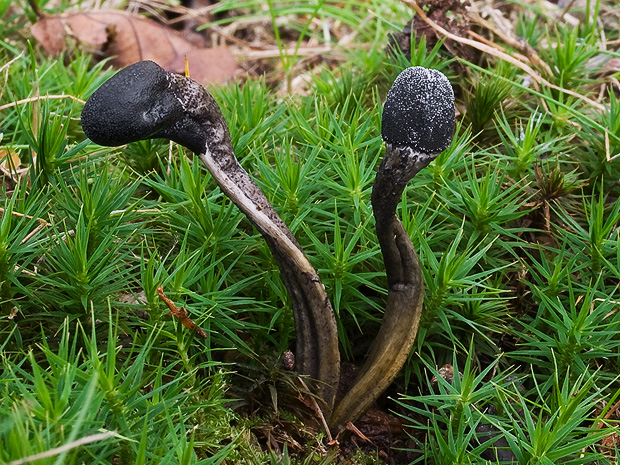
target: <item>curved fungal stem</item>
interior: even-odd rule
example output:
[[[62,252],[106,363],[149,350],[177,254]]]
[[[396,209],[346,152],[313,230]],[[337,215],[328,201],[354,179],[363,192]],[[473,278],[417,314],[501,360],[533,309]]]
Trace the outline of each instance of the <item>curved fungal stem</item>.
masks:
[[[125,68],[103,84],[85,104],[82,114],[82,126],[87,136],[100,145],[114,146],[149,138],[168,138],[185,146],[198,155],[222,190],[248,218],[261,234],[272,251],[280,270],[282,279],[291,298],[297,333],[296,370],[313,378],[316,391],[324,401],[325,415],[330,416],[338,383],[340,359],[336,324],[332,306],[318,275],[301,249],[293,234],[278,215],[260,189],[238,162],[235,156],[227,125],[216,102],[204,88],[193,80],[167,72],[153,62],[143,61]]]
[[[406,361],[416,336],[423,303],[423,280],[419,262],[412,243],[395,212],[407,183],[451,143],[455,117],[453,92],[447,79],[440,72],[419,67],[408,68],[399,75],[389,92],[383,109],[382,136],[386,143],[386,154],[380,165],[372,192],[372,201],[378,239],[383,256],[389,288],[383,322],[366,362],[352,387],[331,414],[340,372],[340,360],[334,312],[323,285],[292,233],[277,214],[260,189],[236,160],[226,123],[216,102],[200,85],[190,79],[166,72],[153,62],[139,62],[122,70],[100,87],[85,104],[82,114],[82,125],[87,136],[98,144],[112,146],[150,138],[169,138],[197,153],[222,190],[248,218],[265,239],[277,262],[292,302],[297,335],[296,369],[316,380],[314,387],[324,401],[324,414],[332,430],[338,433],[346,424],[360,417],[391,383]]]
[[[358,419],[378,398],[392,382],[406,361],[415,340],[423,307],[424,283],[418,258],[410,238],[396,215],[396,209],[407,183],[451,143],[455,117],[454,96],[450,84],[441,72],[414,66],[405,70],[398,76],[388,94],[384,107],[382,122],[382,135],[386,145],[386,153],[380,165],[373,187],[371,199],[376,223],[376,230],[385,265],[388,284],[388,293],[382,325],[371,347],[370,353],[352,387],[335,408],[330,420],[330,427],[336,432],[342,430],[346,423]]]

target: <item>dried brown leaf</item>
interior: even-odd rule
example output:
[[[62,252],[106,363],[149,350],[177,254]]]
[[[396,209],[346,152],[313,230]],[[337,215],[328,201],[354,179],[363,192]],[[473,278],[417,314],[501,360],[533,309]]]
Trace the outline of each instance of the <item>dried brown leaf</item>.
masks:
[[[237,67],[233,54],[225,47],[210,49],[198,47],[184,38],[181,33],[150,19],[128,12],[112,10],[98,10],[89,12],[70,13],[46,16],[32,26],[32,34],[48,53],[57,55],[71,45],[89,50],[102,58],[112,57],[111,64],[119,68],[143,60],[152,60],[168,71],[183,73],[185,56],[188,57],[192,78],[201,83],[222,82],[233,77]]]

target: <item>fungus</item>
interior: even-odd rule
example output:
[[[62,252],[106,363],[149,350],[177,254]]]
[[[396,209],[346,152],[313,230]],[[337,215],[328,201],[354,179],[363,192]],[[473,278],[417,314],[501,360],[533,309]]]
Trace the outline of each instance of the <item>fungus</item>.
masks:
[[[386,145],[386,153],[378,170],[371,196],[378,240],[383,256],[388,284],[388,295],[382,323],[365,362],[351,388],[336,407],[331,417],[330,426],[334,431],[339,431],[350,421],[354,421],[370,407],[392,382],[406,361],[416,336],[423,306],[424,283],[419,261],[412,243],[396,214],[396,209],[406,185],[415,175],[451,144],[455,121],[454,94],[449,82],[441,72],[420,67],[410,67],[400,73],[388,93],[382,114],[382,136]]]
[[[200,85],[190,79],[167,72],[154,63],[146,61],[129,66],[104,83],[85,104],[82,114],[82,126],[87,136],[100,145],[114,146],[149,138],[168,138],[185,146],[198,155],[223,191],[243,212],[263,236],[273,253],[292,301],[297,334],[296,369],[317,381],[315,387],[326,404],[324,415],[335,432],[360,417],[390,384],[402,367],[411,349],[417,332],[423,301],[423,279],[418,259],[412,243],[395,212],[407,183],[451,143],[455,116],[453,91],[443,73],[419,67],[408,68],[398,76],[388,94],[384,107],[382,122],[382,135],[386,145],[386,153],[378,170],[371,197],[378,239],[383,256],[389,288],[383,322],[366,361],[352,387],[331,414],[340,371],[340,360],[334,312],[321,281],[291,232],[235,157],[226,123],[216,102]]]
[[[102,145],[114,146],[149,138],[168,138],[186,147],[198,155],[222,190],[248,218],[263,236],[277,261],[283,281],[291,298],[297,333],[296,356],[296,369],[316,381],[316,389],[325,402],[327,419],[333,404],[339,378],[340,361],[336,323],[331,303],[317,273],[311,265],[290,230],[277,214],[260,189],[238,162],[235,156],[227,125],[216,102],[202,86],[191,79],[167,72],[152,61],[142,61],[121,70],[97,89],[85,104],[81,116],[83,131],[92,141]]]

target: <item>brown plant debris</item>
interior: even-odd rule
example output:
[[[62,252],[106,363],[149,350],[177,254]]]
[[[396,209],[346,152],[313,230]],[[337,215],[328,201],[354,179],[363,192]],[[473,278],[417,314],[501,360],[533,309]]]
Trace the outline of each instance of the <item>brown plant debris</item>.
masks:
[[[466,8],[470,6],[470,1],[466,0],[462,3],[458,0],[445,1],[441,0],[428,0],[418,2],[427,9],[427,14],[433,21],[454,34],[461,36],[467,36],[470,30],[470,21],[468,17]],[[419,41],[424,36],[428,48],[432,48],[443,36],[427,24],[419,15],[415,15],[406,25],[401,33],[392,36],[406,56],[410,56],[410,39],[412,35]],[[475,59],[477,52],[469,46],[461,44],[448,38],[443,45],[452,55],[464,58],[470,61]]]
[[[182,74],[184,70],[185,56],[189,60],[193,79],[204,85],[214,82],[223,82],[233,77],[238,68],[234,55],[227,47],[202,48],[187,40],[181,33],[155,21],[136,14],[113,10],[98,10],[86,12],[68,13],[58,15],[46,15],[34,24],[31,29],[34,37],[50,55],[56,55],[67,49],[79,48],[88,50],[101,59],[111,57],[110,63],[114,66],[120,68],[142,60],[153,60],[168,71]]]
[[[208,336],[194,321],[189,318],[189,314],[184,307],[179,308],[175,305],[173,301],[166,297],[162,287],[160,285],[157,289],[158,295],[163,302],[167,305],[170,311],[169,313],[180,321],[188,330],[193,331],[201,337],[206,339]]]

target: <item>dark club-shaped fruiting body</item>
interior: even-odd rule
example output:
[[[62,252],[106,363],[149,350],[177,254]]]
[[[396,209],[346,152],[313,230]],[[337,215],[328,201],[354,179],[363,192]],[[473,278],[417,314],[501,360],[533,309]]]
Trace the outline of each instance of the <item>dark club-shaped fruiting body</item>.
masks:
[[[104,146],[115,146],[151,138],[167,138],[179,143],[196,153],[203,153],[209,136],[214,129],[222,132],[223,117],[216,103],[200,84],[192,80],[166,71],[152,61],[143,61],[134,64],[120,71],[98,88],[85,104],[81,117],[84,132],[93,141]],[[219,134],[224,138],[228,134]]]
[[[325,402],[324,406],[327,418],[331,412],[339,377],[339,359],[337,332],[333,309],[318,275],[299,246],[294,236],[275,211],[259,188],[236,160],[227,125],[216,102],[202,86],[191,79],[167,72],[153,62],[145,61],[130,66],[120,71],[97,89],[86,103],[82,112],[82,126],[87,136],[100,145],[114,146],[149,138],[168,138],[185,146],[198,155],[222,190],[239,208],[259,231],[269,246],[281,271],[281,277],[291,297],[297,332],[296,362],[298,371],[309,376],[316,381],[316,389]]]
[[[120,145],[157,136],[159,132],[172,126],[183,114],[183,109],[177,98],[168,90],[170,86],[168,73],[152,61],[144,61],[136,64],[117,74],[101,85],[86,103],[82,112],[82,126],[85,133],[93,142],[106,146]]]
[[[415,152],[420,152],[428,154],[438,154],[450,145],[455,124],[454,95],[451,85],[443,73],[436,70],[419,67],[408,67],[397,77],[387,95],[382,114],[382,137],[386,143],[398,147],[409,147]]]
[[[293,304],[297,334],[297,370],[318,381],[315,387],[324,401],[324,415],[332,429],[338,432],[350,421],[355,421],[381,394],[393,380],[408,356],[417,332],[423,299],[423,279],[418,259],[410,239],[396,215],[396,209],[406,185],[414,175],[450,144],[454,127],[454,96],[448,80],[439,72],[418,67],[407,69],[400,74],[388,94],[384,107],[382,129],[386,150],[373,186],[372,201],[378,239],[383,256],[389,288],[383,323],[357,379],[330,416],[338,380],[340,359],[334,313],[321,281],[291,233],[260,190],[236,160],[226,123],[215,101],[200,85],[190,79],[168,73],[152,62],[140,62],[121,71],[101,86],[86,103],[82,115],[82,124],[86,135],[99,144],[113,146],[143,139],[160,137],[174,140],[198,154],[222,190],[246,215],[263,236],[275,257]]]
[[[455,111],[453,90],[445,76],[440,72],[419,67],[405,69],[398,77],[388,93],[384,107],[382,122],[382,135],[386,144],[386,153],[377,172],[371,196],[378,240],[382,253],[389,287],[383,321],[366,361],[352,387],[336,407],[330,421],[331,427],[339,432],[349,421],[353,421],[363,414],[392,382],[408,357],[416,336],[423,305],[424,283],[418,258],[412,243],[396,214],[396,208],[401,199],[406,184],[441,152],[450,145],[454,128]]]

